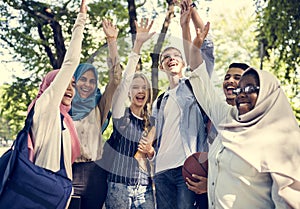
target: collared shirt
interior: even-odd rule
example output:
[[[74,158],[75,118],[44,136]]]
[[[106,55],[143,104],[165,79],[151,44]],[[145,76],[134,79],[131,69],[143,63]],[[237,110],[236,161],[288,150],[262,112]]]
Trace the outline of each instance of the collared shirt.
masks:
[[[152,115],[156,118],[156,131],[157,143],[155,147],[156,157],[152,159],[155,163],[155,171],[156,173],[183,165],[185,159],[193,153],[201,151],[208,151],[208,145],[206,139],[207,135],[205,131],[205,125],[200,108],[190,88],[186,84],[185,82],[187,78],[182,78],[179,82],[178,86],[174,95],[172,98],[172,106],[177,108],[175,108],[170,111],[176,111],[175,115],[178,115],[178,119],[174,120],[174,117],[165,117],[164,111],[168,111],[165,107],[170,96],[168,90],[164,95],[161,101],[159,111],[157,108],[157,103],[154,103]],[[206,67],[209,74],[212,74],[214,63],[214,57],[213,53],[214,47],[212,40],[206,38],[201,48],[201,52],[203,57],[206,62]],[[173,140],[172,146],[179,149],[170,149],[166,144],[161,147],[161,143],[166,140]],[[175,128],[171,123],[165,120],[173,120],[178,124]],[[177,161],[171,160],[172,156],[176,156]],[[167,132],[164,130],[169,130],[173,130]]]
[[[186,78],[180,79],[175,95],[176,99],[174,102],[176,102],[180,116],[179,119],[179,124],[176,128],[180,129],[177,131],[171,132],[180,134],[181,144],[177,145],[182,147],[184,156],[176,156],[182,161],[175,164],[169,164],[168,168],[166,167],[155,171],[156,173],[164,170],[174,168],[183,165],[185,159],[193,153],[200,151],[208,151],[208,145],[206,141],[205,125],[200,108],[197,103],[196,99],[191,91],[185,82]],[[158,152],[165,152],[166,150],[159,149],[163,139],[164,140],[171,140],[175,137],[171,135],[168,136],[164,135],[164,139],[162,133],[163,129],[167,129],[170,127],[163,127],[166,123],[165,120],[169,120],[171,118],[165,118],[164,113],[166,104],[170,93],[166,92],[162,99],[159,111],[155,105],[153,108],[153,115],[156,119],[156,135],[158,140],[156,149],[157,155],[156,157],[156,168],[159,168],[160,165],[157,164],[159,161],[158,157],[160,156]]]
[[[97,160],[101,158],[102,150],[102,136],[101,131],[100,112],[98,106],[96,106],[87,116],[80,120],[76,121],[74,121],[74,124],[76,128],[80,142],[81,155],[76,159],[76,162],[86,162],[93,161]]]
[[[223,123],[231,117],[229,114],[233,107],[228,105],[225,100],[222,100],[212,84],[206,71],[204,62],[192,73],[190,80],[195,96],[202,107],[209,116],[218,129],[219,134],[209,148],[209,153],[208,157],[209,161],[208,184],[208,188],[209,208],[226,209],[256,208],[260,209],[271,208],[290,208],[279,195],[270,173],[259,172],[252,166],[236,154],[222,145],[222,130],[219,131],[218,124]]]

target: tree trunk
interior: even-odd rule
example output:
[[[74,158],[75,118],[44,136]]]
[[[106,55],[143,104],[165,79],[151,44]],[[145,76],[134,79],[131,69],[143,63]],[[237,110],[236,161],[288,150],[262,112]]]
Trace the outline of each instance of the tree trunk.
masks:
[[[152,64],[151,68],[152,70],[152,79],[153,97],[153,101],[157,97],[159,92],[158,85],[158,73],[159,61],[159,57],[166,34],[170,24],[171,20],[174,16],[174,4],[173,0],[167,0],[168,6],[166,16],[160,32],[159,37],[155,46],[154,45],[154,50],[152,54],[151,52]]]

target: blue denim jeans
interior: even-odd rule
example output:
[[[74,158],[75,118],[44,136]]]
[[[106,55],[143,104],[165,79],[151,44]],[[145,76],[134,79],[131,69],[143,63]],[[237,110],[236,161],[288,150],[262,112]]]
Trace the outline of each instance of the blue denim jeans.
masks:
[[[197,209],[208,209],[208,198],[207,193],[202,193],[204,194],[197,194],[196,197],[196,203]]]
[[[155,175],[154,180],[156,193],[157,209],[195,209],[195,198],[196,196],[194,192],[190,191],[187,187],[184,179],[182,175],[182,165],[181,167],[170,169]]]
[[[128,186],[124,184],[120,183],[108,182],[108,190],[107,197],[105,203],[105,205],[106,209],[154,209],[155,207],[152,187],[151,185],[145,186],[144,185]]]

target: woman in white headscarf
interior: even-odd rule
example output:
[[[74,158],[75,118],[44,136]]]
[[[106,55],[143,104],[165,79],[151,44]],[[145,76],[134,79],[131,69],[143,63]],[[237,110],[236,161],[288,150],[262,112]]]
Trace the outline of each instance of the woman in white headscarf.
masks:
[[[290,105],[275,76],[265,71],[258,71],[252,68],[245,71],[235,91],[236,96],[236,107],[228,106],[216,93],[207,73],[199,51],[203,37],[199,29],[193,44],[192,51],[191,68],[195,69],[190,79],[196,98],[218,129],[219,134],[209,148],[209,169],[208,184],[209,208],[300,208],[300,169],[298,165],[300,161],[300,130]]]

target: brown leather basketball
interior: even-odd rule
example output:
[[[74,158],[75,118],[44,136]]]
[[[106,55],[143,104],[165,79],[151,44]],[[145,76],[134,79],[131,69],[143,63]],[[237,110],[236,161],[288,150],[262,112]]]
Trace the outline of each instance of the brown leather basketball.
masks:
[[[182,168],[182,174],[184,179],[186,180],[186,177],[196,182],[200,181],[192,177],[192,174],[195,174],[200,176],[207,177],[208,171],[208,163],[207,152],[198,152],[193,154],[186,159]]]

